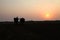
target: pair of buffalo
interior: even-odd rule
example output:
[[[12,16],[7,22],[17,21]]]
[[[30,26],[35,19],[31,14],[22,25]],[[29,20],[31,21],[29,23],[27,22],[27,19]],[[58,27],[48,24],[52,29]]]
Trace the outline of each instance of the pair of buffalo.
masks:
[[[20,23],[24,23],[25,22],[25,18],[20,18],[20,19],[18,17],[14,18],[14,23],[17,23],[20,22]],[[20,20],[20,21],[19,21]]]

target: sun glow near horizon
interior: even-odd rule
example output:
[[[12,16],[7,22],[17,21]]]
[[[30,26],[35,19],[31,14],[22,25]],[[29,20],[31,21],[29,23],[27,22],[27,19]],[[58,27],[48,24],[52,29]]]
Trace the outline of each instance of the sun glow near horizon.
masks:
[[[45,20],[50,20],[55,19],[55,15],[57,14],[54,13],[46,12],[42,14],[42,19]]]
[[[46,14],[45,12],[45,18],[51,18],[51,14],[47,12]]]

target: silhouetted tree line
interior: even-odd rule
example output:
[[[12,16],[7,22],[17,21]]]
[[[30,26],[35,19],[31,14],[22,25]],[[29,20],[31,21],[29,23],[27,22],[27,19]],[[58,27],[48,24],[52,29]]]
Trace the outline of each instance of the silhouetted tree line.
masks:
[[[14,19],[14,23],[17,24],[18,24],[18,22],[22,23],[22,25],[25,21],[25,18],[21,18],[15,17]],[[20,20],[20,21],[19,22],[19,20]]]

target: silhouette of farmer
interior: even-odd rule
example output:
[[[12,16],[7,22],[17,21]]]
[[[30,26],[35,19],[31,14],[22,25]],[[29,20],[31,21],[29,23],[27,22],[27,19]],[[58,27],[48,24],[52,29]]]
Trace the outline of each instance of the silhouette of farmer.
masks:
[[[20,18],[20,23],[24,24],[23,23],[25,22],[25,19],[24,18]]]
[[[14,23],[17,24],[18,24],[18,17],[14,18]]]

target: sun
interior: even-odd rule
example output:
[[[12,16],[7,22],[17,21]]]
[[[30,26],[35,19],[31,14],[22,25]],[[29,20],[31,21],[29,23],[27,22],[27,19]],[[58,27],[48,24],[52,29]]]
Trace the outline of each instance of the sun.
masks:
[[[51,15],[48,13],[46,13],[45,16],[46,18],[50,18]]]
[[[49,20],[52,18],[52,14],[50,12],[46,12],[44,15],[44,19]]]
[[[47,11],[48,12],[44,12],[41,14],[41,18],[44,20],[53,20],[57,17],[54,15],[57,15],[53,12]]]

